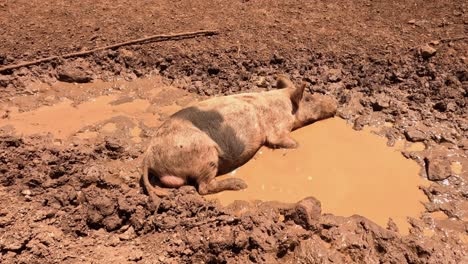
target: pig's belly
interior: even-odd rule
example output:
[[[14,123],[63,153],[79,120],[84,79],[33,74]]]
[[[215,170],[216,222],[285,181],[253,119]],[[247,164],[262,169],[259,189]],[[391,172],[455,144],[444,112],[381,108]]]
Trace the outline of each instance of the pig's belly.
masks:
[[[236,169],[244,164],[250,160],[256,153],[261,147],[264,143],[264,139],[262,131],[251,128],[249,134],[244,134],[230,135],[229,140],[223,141],[217,141],[218,145],[221,150],[219,158],[218,169],[218,175],[225,174]]]

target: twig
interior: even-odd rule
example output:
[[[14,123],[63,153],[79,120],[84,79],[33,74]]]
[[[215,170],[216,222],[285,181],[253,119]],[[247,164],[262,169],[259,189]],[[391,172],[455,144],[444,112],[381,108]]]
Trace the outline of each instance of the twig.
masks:
[[[441,42],[448,42],[462,40],[468,38],[467,36],[459,36],[461,37],[456,37],[450,38],[440,39]]]
[[[159,35],[155,35],[147,37],[129,41],[118,43],[111,45],[100,47],[93,49],[85,51],[77,52],[70,53],[59,56],[52,56],[36,60],[10,65],[0,68],[0,72],[37,64],[50,61],[55,59],[64,58],[76,57],[81,56],[88,55],[95,52],[109,49],[113,49],[124,46],[128,45],[145,43],[146,42],[164,41],[173,40],[178,40],[197,37],[200,36],[208,36],[217,35],[218,31],[205,30],[203,31],[198,31],[181,33],[175,34]]]

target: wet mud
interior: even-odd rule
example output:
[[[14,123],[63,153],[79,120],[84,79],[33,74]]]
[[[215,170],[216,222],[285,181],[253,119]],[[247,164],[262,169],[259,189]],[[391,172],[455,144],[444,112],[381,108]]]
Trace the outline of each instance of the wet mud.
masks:
[[[460,1],[351,1],[232,1],[228,2],[200,1],[169,3],[158,1],[151,5],[144,2],[112,1],[74,2],[30,0],[0,2],[0,66],[71,52],[81,51],[154,34],[216,28],[221,34],[211,37],[135,45],[101,51],[87,56],[56,60],[0,73],[0,263],[391,263],[463,263],[467,261],[468,97],[467,43],[466,38],[467,6]],[[339,101],[338,118],[317,123],[293,133],[303,148],[295,150],[262,150],[257,159],[237,171],[257,192],[222,193],[220,202],[198,195],[194,187],[187,186],[173,191],[156,209],[149,201],[140,183],[142,154],[156,128],[171,114],[197,100],[248,91],[274,90],[274,76],[283,72],[296,81],[307,82],[307,92],[329,94]],[[261,182],[262,172],[282,162],[311,165],[317,158],[326,159],[311,170],[321,175],[310,175],[306,169],[284,171],[279,167],[271,173],[283,172],[280,177]],[[338,153],[326,143],[334,140],[342,146]],[[308,145],[321,151],[302,154]],[[314,131],[329,141],[308,137]],[[269,158],[274,159],[271,166],[259,166]],[[241,171],[255,163],[243,177]],[[261,194],[262,183],[269,192]],[[288,194],[287,188],[300,190]],[[274,181],[295,178],[285,183]],[[353,181],[345,177],[353,172]]]

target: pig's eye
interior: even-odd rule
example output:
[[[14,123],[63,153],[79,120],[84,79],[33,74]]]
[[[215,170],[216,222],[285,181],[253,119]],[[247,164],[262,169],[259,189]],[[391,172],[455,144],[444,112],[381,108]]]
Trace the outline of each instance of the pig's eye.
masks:
[[[312,100],[310,98],[306,97],[305,100],[306,102],[310,102]]]

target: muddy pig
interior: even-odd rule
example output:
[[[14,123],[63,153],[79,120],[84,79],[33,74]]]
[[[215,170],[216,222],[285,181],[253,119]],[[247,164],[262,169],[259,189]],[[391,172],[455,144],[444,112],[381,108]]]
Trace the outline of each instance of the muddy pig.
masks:
[[[143,164],[143,183],[149,195],[154,199],[168,194],[167,189],[161,187],[177,188],[184,185],[198,185],[198,191],[201,195],[216,193],[225,190],[239,190],[248,187],[243,180],[236,178],[217,180],[216,176],[228,173],[249,161],[263,145],[273,148],[296,148],[299,144],[289,136],[290,132],[318,120],[334,116],[337,106],[335,100],[328,96],[316,94],[304,94],[305,84],[297,87],[288,79],[280,74],[277,79],[277,90],[257,93],[246,93],[228,96],[218,97],[199,102],[174,114],[158,128],[145,154]],[[154,176],[161,186],[152,186],[149,180],[150,173]]]

